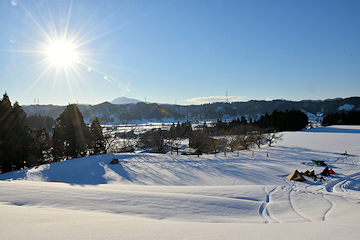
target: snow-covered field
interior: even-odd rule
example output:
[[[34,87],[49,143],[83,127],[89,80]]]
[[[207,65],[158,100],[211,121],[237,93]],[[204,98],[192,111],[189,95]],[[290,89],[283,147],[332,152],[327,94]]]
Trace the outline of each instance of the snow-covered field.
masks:
[[[330,239],[358,239],[360,235],[359,221],[360,217],[360,126],[338,126],[317,128],[299,132],[284,132],[283,140],[272,146],[235,153],[195,156],[147,154],[149,153],[103,155],[71,160],[10,173],[0,174],[0,239],[289,239],[319,238]],[[311,159],[324,160],[337,173],[321,181],[294,182],[284,178],[294,170],[303,171],[314,169],[318,175],[325,167],[302,164],[311,163]],[[120,159],[120,164],[109,164],[114,157]],[[349,155],[340,155],[346,151]]]

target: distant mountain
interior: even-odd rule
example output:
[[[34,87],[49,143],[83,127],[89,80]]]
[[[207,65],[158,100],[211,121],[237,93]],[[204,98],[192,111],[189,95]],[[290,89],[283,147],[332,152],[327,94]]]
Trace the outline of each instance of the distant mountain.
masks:
[[[282,100],[265,101],[253,100],[246,102],[235,102],[229,103],[221,102],[199,105],[190,105],[188,106],[139,102],[135,104],[114,104],[109,102],[105,102],[97,105],[78,105],[86,123],[90,124],[96,116],[102,124],[120,124],[125,122],[144,121],[148,120],[174,122],[186,120],[199,121],[207,120],[208,121],[220,119],[225,120],[231,120],[242,116],[243,115],[254,120],[267,113],[271,114],[275,110],[282,111],[294,109],[302,111],[307,114],[310,120],[322,120],[323,117],[330,113],[354,110],[360,110],[360,97],[353,97],[342,99],[312,100],[305,100],[296,102],[292,101]],[[64,110],[66,106],[42,105],[21,106],[28,116],[37,114],[43,116],[47,115],[56,119]]]
[[[135,104],[139,102],[143,102],[142,101],[134,99],[124,97],[121,97],[117,98],[110,102],[113,104]]]
[[[27,106],[21,106],[27,115],[28,116],[36,115],[47,116],[57,119],[60,115],[66,108],[66,106],[48,105],[29,105]],[[80,111],[83,112],[92,107],[93,106],[89,105],[80,104],[78,105],[77,105]]]

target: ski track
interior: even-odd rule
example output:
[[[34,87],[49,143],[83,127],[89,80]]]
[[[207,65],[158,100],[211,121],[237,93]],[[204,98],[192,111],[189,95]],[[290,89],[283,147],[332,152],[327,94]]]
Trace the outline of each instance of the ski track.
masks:
[[[323,221],[327,220],[326,219],[326,215],[331,211],[329,210],[333,209],[334,204],[328,199],[324,196],[326,195],[323,195],[323,198],[327,200],[329,202],[330,206],[326,211],[323,216]]]
[[[360,172],[358,172],[344,177],[342,177],[334,181],[330,182],[326,185],[326,191],[332,193],[344,193],[348,191],[344,189],[345,188],[340,186],[344,186],[345,182],[346,182],[355,177],[359,177],[360,179]]]
[[[301,217],[310,222],[311,222],[311,220],[305,217],[296,210],[292,202],[292,198],[291,195],[294,194],[295,194],[293,189],[291,189],[288,194],[290,195],[288,195],[289,197],[289,203],[293,211],[295,212]]]
[[[265,219],[265,223],[273,222],[278,223],[279,223],[278,221],[272,218],[268,210],[268,205],[270,202],[270,195],[276,188],[277,187],[273,187],[270,191],[266,192],[266,186],[264,189],[266,197],[265,202],[261,204],[260,208],[259,209],[259,215],[262,215]]]
[[[358,172],[344,177],[342,177],[334,181],[328,183],[325,188],[326,192],[327,193],[322,196],[328,201],[331,206],[325,213],[323,219],[325,222],[326,216],[333,208],[335,204],[330,200],[328,196],[337,195],[337,197],[341,198],[343,202],[356,202],[360,199],[360,195],[357,191],[353,191],[346,187],[350,184],[348,183],[354,181],[359,181],[360,177],[360,172]]]
[[[279,187],[274,188],[269,195],[269,203],[266,204],[266,209],[270,217],[270,218],[280,223],[285,222],[311,222],[311,220],[305,217],[297,211],[292,204],[291,195],[294,189],[282,186],[277,186]]]

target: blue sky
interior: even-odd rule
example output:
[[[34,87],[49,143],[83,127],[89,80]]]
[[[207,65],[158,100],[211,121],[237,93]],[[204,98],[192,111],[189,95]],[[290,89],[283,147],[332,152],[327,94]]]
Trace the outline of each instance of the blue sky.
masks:
[[[71,1],[61,0],[22,0],[9,0],[0,2],[0,89],[2,94],[6,91],[13,102],[18,101],[22,106],[35,103],[63,105],[74,102],[96,104],[123,96],[152,102],[189,105],[217,101],[226,101],[226,92],[230,101],[268,100],[277,99],[298,100],[359,96],[360,78],[360,1],[295,0],[265,1],[163,0],[106,1],[78,0]],[[48,49],[58,42],[71,45],[70,50],[60,50],[63,61],[54,60]],[[69,55],[76,56],[68,60]]]

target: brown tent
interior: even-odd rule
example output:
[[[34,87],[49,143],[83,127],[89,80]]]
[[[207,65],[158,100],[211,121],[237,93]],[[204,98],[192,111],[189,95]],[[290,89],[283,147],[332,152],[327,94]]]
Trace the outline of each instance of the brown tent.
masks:
[[[307,176],[312,177],[316,176],[315,175],[315,171],[313,170],[310,172],[309,172]]]
[[[304,172],[300,172],[301,176],[302,175],[308,176],[309,172],[307,169],[306,172],[302,173]]]
[[[300,175],[311,177],[314,177],[315,175],[315,173],[313,169],[310,173],[308,170],[304,173]]]
[[[296,169],[295,171],[288,175],[286,178],[293,181],[307,181]]]
[[[119,162],[119,160],[115,158],[109,163],[112,164],[118,164]]]
[[[323,176],[329,176],[330,175],[328,167],[326,167],[321,174]]]

